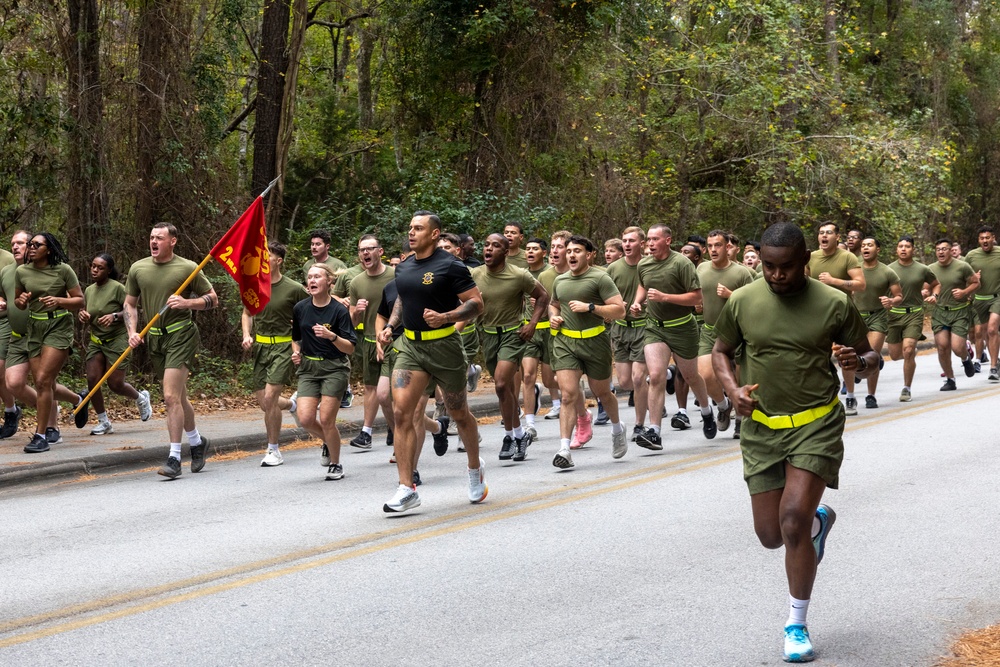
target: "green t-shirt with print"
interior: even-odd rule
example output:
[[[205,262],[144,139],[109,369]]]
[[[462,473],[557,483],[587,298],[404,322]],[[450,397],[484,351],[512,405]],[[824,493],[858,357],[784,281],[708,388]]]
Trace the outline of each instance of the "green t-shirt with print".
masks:
[[[988,296],[1000,293],[1000,248],[994,247],[991,252],[987,253],[980,248],[976,248],[968,253],[965,260],[975,271],[980,273],[980,285],[976,292],[977,295]]]
[[[857,256],[852,253],[838,247],[833,254],[828,256],[821,250],[812,251],[808,265],[809,275],[813,278],[818,280],[821,273],[828,273],[834,278],[842,280],[851,280],[849,270],[861,267],[861,263]],[[849,293],[848,289],[841,292]]]
[[[723,269],[718,269],[710,262],[702,262],[697,268],[697,273],[702,289],[703,313],[704,323],[714,326],[725,304],[728,299],[720,297],[717,292],[717,288],[720,283],[730,290],[734,291],[753,282],[755,277],[755,272],[743,265],[731,262]]]
[[[689,259],[680,253],[672,251],[665,259],[659,260],[652,256],[644,257],[638,264],[640,284],[648,290],[655,289],[665,293],[678,295],[700,290],[700,285],[695,266]],[[645,303],[647,315],[655,320],[666,321],[678,319],[692,313],[692,307],[653,301],[647,298]]]
[[[587,271],[576,277],[569,271],[557,276],[553,283],[552,299],[560,304],[560,314],[563,319],[562,329],[581,331],[604,325],[604,321],[598,314],[588,312],[576,313],[569,307],[569,302],[574,300],[602,305],[620,293],[614,282],[605,271],[600,271],[590,266]]]
[[[60,310],[59,306],[47,307],[38,299],[43,296],[68,297],[68,290],[78,286],[79,284],[76,274],[68,264],[62,262],[55,265],[49,265],[40,269],[31,264],[26,264],[16,267],[15,276],[15,290],[20,289],[31,293],[28,310],[35,313]]]
[[[520,324],[524,314],[524,299],[533,292],[536,281],[528,270],[506,263],[501,271],[491,272],[486,265],[473,268],[471,274],[483,297],[484,309],[478,320],[480,325],[493,327]]]
[[[125,286],[116,280],[108,279],[103,285],[91,284],[84,291],[85,304],[84,308],[90,315],[89,325],[92,335],[102,339],[111,338],[125,330],[125,325],[123,317],[108,327],[99,324],[98,320],[105,315],[122,312],[125,298]]]
[[[874,268],[863,267],[866,285],[865,290],[853,294],[855,306],[861,311],[868,312],[882,310],[883,308],[879,297],[891,296],[891,286],[900,284],[900,280],[897,274],[888,266],[881,262],[877,262]]]
[[[141,304],[147,323],[165,305],[167,300],[184,282],[198,266],[195,262],[174,254],[170,261],[163,263],[157,263],[150,257],[140,259],[130,267],[126,284],[126,292],[128,296],[141,297]],[[182,296],[187,299],[208,294],[212,289],[212,285],[202,271],[199,271]],[[193,319],[189,309],[167,309],[154,326],[163,328]]]
[[[382,273],[376,276],[372,276],[363,271],[351,280],[349,288],[349,296],[352,305],[357,305],[358,300],[363,299],[368,301],[362,321],[364,328],[364,335],[372,339],[377,335],[376,326],[376,320],[384,289],[386,285],[395,279],[395,267],[387,266]]]
[[[254,333],[264,336],[291,336],[292,326],[293,308],[295,304],[309,296],[304,286],[283,274],[280,280],[271,284],[271,296],[269,301],[262,311],[254,316]]]
[[[843,292],[810,278],[801,292],[789,295],[775,295],[765,281],[756,281],[734,292],[716,322],[716,332],[719,338],[735,348],[744,345],[746,350],[741,359],[741,385],[760,385],[751,395],[758,400],[760,410],[767,415],[789,415],[831,403],[837,397],[840,383],[830,361],[832,343],[853,346],[867,339],[868,330],[861,316]]]
[[[897,260],[890,264],[889,268],[895,272],[898,277],[903,297],[902,301],[898,307],[905,308],[921,307],[925,305],[922,293],[925,284],[931,284],[937,279],[928,266],[914,260],[910,264],[904,265]]]

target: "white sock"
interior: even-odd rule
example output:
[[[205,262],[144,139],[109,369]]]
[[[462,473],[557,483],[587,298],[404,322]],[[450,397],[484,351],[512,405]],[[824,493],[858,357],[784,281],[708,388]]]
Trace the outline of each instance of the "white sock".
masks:
[[[560,407],[561,405],[561,399],[553,399],[552,404],[552,408],[555,409]]]
[[[98,414],[96,416],[99,422],[109,422],[106,411]]]
[[[706,416],[711,416],[712,414],[712,410],[711,406],[707,406],[709,407],[701,407],[700,410],[703,417]]]
[[[197,428],[193,429],[195,430],[189,432],[185,432],[185,434],[188,439],[189,444],[193,446],[201,445],[201,437],[199,432]]]
[[[267,448],[268,452],[278,452],[279,450],[279,445],[274,443],[268,443]]]
[[[667,370],[666,377],[667,381],[673,379],[674,375],[671,369],[669,367]]]
[[[786,627],[792,625],[799,625],[806,626],[806,617],[810,600],[799,600],[789,595],[790,610],[788,619],[786,622]]]
[[[678,413],[681,414],[687,415],[686,408],[678,408]]]
[[[362,431],[368,435],[372,435],[373,430],[371,426],[363,426]]]
[[[904,388],[905,390],[910,391],[911,388],[908,386],[904,386]]]
[[[612,434],[616,435],[624,432],[624,426],[619,422],[617,423],[612,423]]]
[[[847,392],[846,397],[846,398],[850,399],[854,399],[855,397],[855,395],[853,391]]]
[[[170,452],[169,456],[176,458],[179,460],[181,459],[181,443],[170,443]]]
[[[13,407],[5,408],[5,413],[12,413],[10,414],[16,413],[17,409],[16,403]]]
[[[661,427],[656,425],[651,425],[650,428],[654,431],[655,435],[659,436],[660,435]]]
[[[290,398],[290,402],[289,411],[292,412],[296,412],[297,410],[297,399],[293,398]]]
[[[522,439],[525,434],[524,430],[520,424],[513,431],[513,437],[516,439]]]
[[[505,429],[505,436],[513,438],[516,429],[513,430]]]
[[[727,396],[724,400],[722,404],[718,406],[723,412],[728,412],[731,408],[731,404]]]
[[[434,421],[436,425],[436,430],[432,431],[432,434],[440,434],[442,431],[442,425],[440,421],[438,420],[434,420]]]
[[[814,515],[813,520],[811,532],[811,538],[815,539],[820,532],[821,528],[821,523],[818,516]]]
[[[525,417],[526,422],[528,426],[533,427],[535,426],[535,414],[526,414]]]
[[[571,440],[572,439],[562,438],[560,440],[560,450],[564,449],[568,450],[570,448]]]

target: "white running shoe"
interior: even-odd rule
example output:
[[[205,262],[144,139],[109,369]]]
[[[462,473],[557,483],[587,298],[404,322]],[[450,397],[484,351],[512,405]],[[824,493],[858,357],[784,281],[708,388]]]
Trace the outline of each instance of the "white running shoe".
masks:
[[[467,392],[470,393],[475,392],[482,372],[482,367],[477,364],[470,364],[467,374]]]
[[[628,445],[626,435],[623,429],[622,433],[612,434],[612,454],[614,459],[619,459],[625,456],[628,450]]]
[[[279,450],[268,450],[261,463],[261,467],[273,467],[283,465],[283,457]]]
[[[384,513],[403,513],[420,506],[421,502],[419,495],[415,489],[404,485],[399,485],[395,494],[383,507]]]
[[[331,463],[330,458],[328,447],[326,443],[323,443],[321,450],[321,465],[324,467],[329,467]]]
[[[564,447],[558,451],[553,460],[553,465],[564,470],[575,466],[569,449]]]
[[[301,427],[301,423],[297,414],[297,391],[290,396],[291,405],[289,409],[289,412],[296,426],[297,427]]]
[[[483,459],[479,458],[480,465],[478,469],[468,469],[469,479],[469,500],[473,503],[478,503],[483,501],[487,497],[488,491],[488,487],[485,482],[484,469],[485,465]]]
[[[152,411],[149,390],[141,390],[136,400],[140,415],[141,421],[146,421],[151,417]],[[110,429],[107,433],[111,433]]]
[[[546,420],[554,420],[559,419],[561,407],[561,406],[555,406],[551,408],[544,418]]]
[[[98,425],[89,433],[92,435],[104,435],[113,433],[113,427],[110,421],[99,421]]]

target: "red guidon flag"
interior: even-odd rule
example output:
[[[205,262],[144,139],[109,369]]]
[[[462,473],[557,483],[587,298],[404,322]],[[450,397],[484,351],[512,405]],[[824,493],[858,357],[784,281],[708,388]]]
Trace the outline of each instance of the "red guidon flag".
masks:
[[[270,300],[271,292],[269,254],[266,233],[263,200],[259,196],[213,248],[210,253],[239,285],[241,299],[245,307],[253,315],[258,314]]]

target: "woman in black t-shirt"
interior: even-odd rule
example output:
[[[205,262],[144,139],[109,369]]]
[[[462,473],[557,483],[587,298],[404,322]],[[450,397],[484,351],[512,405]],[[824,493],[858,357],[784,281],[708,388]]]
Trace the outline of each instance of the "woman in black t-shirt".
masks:
[[[324,264],[314,264],[306,275],[306,288],[311,297],[298,302],[293,309],[292,336],[292,361],[298,368],[297,411],[302,427],[323,441],[322,464],[328,467],[326,480],[339,480],[344,474],[340,459],[341,438],[336,421],[342,398],[349,385],[350,377],[350,356],[354,351],[357,340],[348,309],[330,295],[335,281],[335,273]]]

